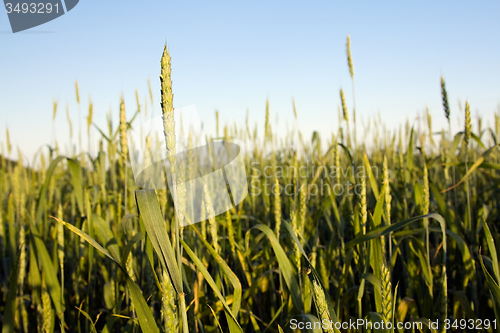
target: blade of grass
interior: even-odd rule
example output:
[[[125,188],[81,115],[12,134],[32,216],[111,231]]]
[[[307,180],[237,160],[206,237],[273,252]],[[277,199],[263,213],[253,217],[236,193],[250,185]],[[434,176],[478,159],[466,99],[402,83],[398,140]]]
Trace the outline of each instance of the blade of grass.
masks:
[[[445,222],[441,215],[434,213],[430,213],[432,214],[423,215],[415,217],[392,224],[388,226],[381,227],[371,231],[365,235],[361,235],[355,238],[346,244],[346,249],[352,248],[357,245],[370,240],[390,233],[414,222],[421,220],[425,218],[431,218],[436,220],[440,223],[443,234],[445,234]]]
[[[182,293],[182,278],[177,263],[174,251],[166,231],[163,224],[163,219],[155,190],[139,190],[135,193],[140,214],[143,220],[144,226],[154,248],[163,265],[168,268],[168,271],[175,289],[178,294]]]
[[[295,233],[289,223],[283,220],[282,223],[286,228],[288,232],[299,249],[303,256],[303,257],[309,265],[311,272],[309,275],[309,278],[312,284],[316,283],[320,288],[325,296],[325,300],[328,311],[329,320],[335,322],[339,321],[328,293],[325,288],[323,284],[322,280],[319,274],[313,266],[310,261]],[[335,327],[334,328],[334,332],[339,332]]]
[[[302,313],[304,308],[301,295],[300,294],[300,289],[296,277],[296,273],[288,257],[283,249],[280,244],[273,231],[267,226],[263,224],[258,224],[252,228],[262,231],[267,237],[275,253],[275,256],[277,260],[284,279],[288,287],[294,304],[298,310],[298,311]]]
[[[198,257],[184,241],[181,238],[180,241],[184,249],[195,265],[203,276],[223,305],[226,316],[228,323],[229,328],[231,333],[243,332],[242,328],[241,328],[231,310],[224,297],[217,286],[216,282],[215,282],[203,263]]]
[[[30,234],[32,247],[41,263],[42,270],[45,276],[45,282],[57,313],[58,317],[61,318],[62,313],[64,309],[61,298],[61,289],[59,281],[57,277],[57,270],[54,266],[51,258],[48,252],[44,242],[35,227],[31,221],[29,222],[30,229]]]
[[[493,264],[494,273],[497,280],[498,281],[500,281],[500,273],[497,254],[496,248],[492,234],[486,221],[483,221],[483,224],[485,235],[487,241],[488,247]]]
[[[7,293],[5,301],[3,317],[2,332],[7,333],[15,333],[15,320],[16,304],[16,300],[18,285],[19,261],[19,254],[13,268],[11,272],[10,277],[8,282],[8,286]]]
[[[144,333],[159,333],[159,329],[156,325],[153,315],[137,284],[129,277],[125,268],[105,249],[86,233],[70,224],[54,217],[52,217],[71,231],[83,239],[115,263],[119,267],[126,278],[126,282],[128,291],[141,328]]]
[[[198,234],[199,238],[203,243],[218,264],[222,271],[230,281],[234,289],[233,301],[232,306],[232,312],[236,319],[237,318],[241,303],[242,291],[242,287],[240,282],[238,278],[234,272],[230,268],[224,260],[206,240],[202,236],[200,232],[191,224],[193,230]]]

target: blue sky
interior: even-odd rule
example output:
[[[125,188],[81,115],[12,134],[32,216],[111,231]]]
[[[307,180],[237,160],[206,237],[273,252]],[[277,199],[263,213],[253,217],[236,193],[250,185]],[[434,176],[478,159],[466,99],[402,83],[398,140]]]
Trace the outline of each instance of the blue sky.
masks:
[[[147,81],[150,76],[154,95],[154,113],[159,115],[159,60],[166,40],[172,57],[174,103],[178,107],[195,104],[208,132],[214,129],[214,112],[218,108],[221,120],[244,125],[246,110],[250,110],[250,121],[264,125],[265,99],[269,98],[273,124],[277,113],[282,127],[293,119],[292,96],[296,101],[301,129],[308,136],[314,129],[326,134],[338,128],[339,88],[344,87],[348,104],[352,108],[352,93],[345,52],[346,35],[350,33],[355,71],[358,122],[379,113],[389,129],[394,129],[429,106],[435,129],[441,128],[445,121],[441,104],[439,79],[444,74],[448,90],[453,123],[464,114],[458,107],[458,100],[469,100],[474,116],[478,113],[491,123],[500,101],[500,46],[498,42],[500,1],[421,1],[415,2],[377,1],[340,2],[268,1],[237,2],[223,1],[81,1],[72,11],[55,20],[25,32],[11,34],[6,13],[0,13],[0,143],[5,142],[4,128],[8,125],[13,143],[29,157],[43,144],[51,142],[52,99],[58,99],[60,106],[56,121],[57,137],[61,143],[67,142],[68,132],[65,109],[67,103],[75,127],[77,122],[78,110],[75,100],[74,81],[78,79],[82,101],[81,112],[83,129],[90,93],[94,106],[94,122],[103,127],[110,107],[117,124],[119,95],[123,92],[130,116],[136,107],[134,91],[138,89],[142,102],[148,94]]]

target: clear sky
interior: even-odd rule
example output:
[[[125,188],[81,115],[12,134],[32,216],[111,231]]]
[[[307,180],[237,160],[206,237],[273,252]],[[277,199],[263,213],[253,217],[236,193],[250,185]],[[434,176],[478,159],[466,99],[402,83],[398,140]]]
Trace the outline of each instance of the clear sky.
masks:
[[[357,114],[359,122],[380,112],[389,129],[394,129],[429,106],[436,130],[445,124],[440,95],[440,75],[446,78],[453,122],[456,126],[464,112],[458,109],[458,100],[469,100],[474,117],[478,113],[491,123],[500,100],[500,1],[494,1],[236,1],[98,1],[82,0],[72,11],[55,20],[24,32],[11,34],[6,12],[0,13],[0,143],[6,142],[4,128],[8,125],[13,143],[29,157],[42,145],[51,142],[52,99],[58,99],[60,106],[56,121],[57,137],[60,142],[67,142],[68,130],[64,108],[67,103],[75,127],[78,115],[75,99],[74,80],[80,84],[82,126],[84,130],[90,93],[94,106],[94,122],[105,128],[106,113],[111,109],[117,125],[119,96],[123,92],[130,116],[136,107],[134,92],[137,88],[143,102],[148,93],[147,81],[150,76],[154,95],[154,113],[159,114],[159,70],[161,51],[166,40],[171,54],[174,101],[176,107],[195,104],[207,131],[214,128],[214,110],[219,109],[221,120],[243,125],[248,108],[251,122],[264,123],[265,101],[269,98],[273,124],[278,113],[280,127],[293,119],[292,96],[296,101],[301,129],[308,135],[315,129],[327,134],[338,127],[339,88],[344,87],[348,106],[352,107],[352,91],[345,52],[346,35],[350,33],[355,71]]]

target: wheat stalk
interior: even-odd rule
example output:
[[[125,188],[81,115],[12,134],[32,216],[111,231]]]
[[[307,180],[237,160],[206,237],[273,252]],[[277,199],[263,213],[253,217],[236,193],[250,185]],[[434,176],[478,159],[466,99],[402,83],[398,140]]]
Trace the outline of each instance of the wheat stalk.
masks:
[[[471,138],[471,121],[470,108],[468,100],[467,99],[465,106],[465,122],[464,135],[464,139],[466,146],[468,146],[470,138]]]
[[[306,185],[304,182],[300,188],[300,214],[299,227],[298,227],[300,234],[303,234],[304,229],[307,224],[307,218],[306,220],[307,212],[307,200]]]
[[[167,154],[170,164],[170,171],[172,179],[172,194],[174,201],[177,200],[176,187],[176,179],[175,175],[176,167],[176,158],[175,154],[176,150],[175,124],[174,117],[173,99],[171,73],[171,59],[166,45],[165,44],[161,60],[161,72],[160,76],[161,90],[161,104],[163,120],[163,125]],[[185,299],[185,295],[182,289],[178,291],[180,310],[182,318],[182,328],[184,333],[188,333],[188,325]],[[180,237],[179,226],[177,214],[175,214],[175,230],[177,261],[179,267],[179,271],[182,272],[182,257],[179,238]]]
[[[140,99],[139,98],[138,90],[136,88],[135,92],[136,102],[137,108],[137,112],[140,113],[141,111]]]
[[[428,173],[428,169],[426,164],[424,164],[423,175],[423,209],[422,213],[426,216],[429,212],[430,203],[429,180]],[[430,255],[429,232],[429,219],[425,217],[423,221],[424,225],[425,233],[426,256],[428,267],[430,267]]]
[[[294,261],[299,275],[300,277],[301,269],[301,262],[302,254],[299,248],[297,243],[293,242],[294,254]],[[297,213],[295,209],[291,211],[290,216],[290,222],[292,229],[296,235],[299,235],[299,230],[297,224]]]
[[[471,122],[470,107],[468,99],[465,104],[465,126],[464,130],[465,152],[465,166],[466,174],[468,174],[468,156],[469,142],[471,138],[472,134],[471,130],[472,126],[471,127]],[[468,218],[469,222],[470,230],[472,233],[474,230],[474,224],[472,218],[470,199],[469,181],[468,177],[465,181],[467,201]]]
[[[226,221],[228,233],[228,235],[231,251],[233,254],[236,253],[236,245],[234,233],[234,229],[230,210],[226,211]]]
[[[127,184],[127,173],[128,147],[127,130],[127,126],[125,110],[125,104],[122,96],[120,102],[120,116],[119,131],[120,139],[121,157],[121,161],[124,167],[125,172],[123,182],[124,180],[124,203],[125,211],[127,211],[128,207],[127,203],[128,199]]]
[[[499,137],[500,133],[500,111],[498,111],[494,114],[495,122],[495,126],[494,124],[496,140],[498,142]]]
[[[57,223],[57,253],[59,262],[61,281],[61,297],[64,305],[64,267],[65,249],[64,245],[65,241],[64,231],[64,227],[62,223]],[[63,220],[63,210],[61,205],[59,204],[57,216],[58,216],[58,219]],[[63,327],[65,323],[64,316],[64,311],[61,314],[61,324]]]
[[[446,120],[447,118],[448,123],[450,123],[450,110],[448,100],[448,96],[447,91],[445,85],[445,81],[443,77],[441,75],[441,86],[442,102],[445,114]]]
[[[361,177],[361,183],[360,204],[360,221],[362,234],[365,234],[366,232],[367,212],[366,188],[366,178],[364,174],[364,172]]]
[[[445,262],[442,266],[441,280],[440,289],[441,292],[439,302],[440,302],[439,309],[439,322],[444,324],[444,320],[447,319],[448,315],[447,302],[448,298],[447,287],[446,266]],[[445,333],[446,331],[445,326],[442,324],[440,327],[440,331],[441,333]]]
[[[386,155],[384,155],[383,166],[383,182],[385,191],[384,196],[384,211],[386,219],[386,225],[391,225],[391,205],[392,197],[390,193],[390,183],[388,166],[387,159]],[[389,247],[389,263],[392,257],[392,233],[389,233],[388,237]]]
[[[350,75],[352,80],[354,80],[354,69],[351,52],[350,36],[348,35],[347,34],[346,50],[348,62],[348,64]]]
[[[431,115],[428,107],[426,107],[426,115],[429,134],[429,140],[432,146],[435,146],[435,144],[432,133],[432,117]]]
[[[329,323],[331,319],[329,313],[328,303],[327,302],[325,293],[323,289],[316,280],[317,279],[312,279],[312,286],[313,296],[315,301],[317,313],[319,318],[318,318],[321,322],[325,321]],[[322,330],[326,333],[332,333],[336,332],[328,325]]]
[[[7,127],[6,129],[6,141],[8,156],[10,156],[12,147],[10,139],[9,129]]]
[[[381,269],[382,279],[382,286],[381,290],[382,296],[382,313],[386,322],[391,322],[393,314],[392,312],[393,304],[392,293],[391,274],[384,259]]]
[[[215,218],[215,214],[210,193],[208,187],[207,183],[203,184],[203,189],[204,199],[207,215],[208,215],[209,229],[212,240],[212,245],[217,252],[220,252],[220,248],[218,242],[217,226]]]
[[[46,280],[44,274],[42,274],[42,288],[41,292],[42,310],[42,330],[46,333],[52,333],[53,327],[53,320],[54,322],[51,300],[49,293],[46,286]]]
[[[162,270],[161,283],[163,290],[161,300],[161,319],[163,323],[164,327],[164,332],[178,332],[178,324],[177,311],[175,303],[175,291],[173,287],[169,276],[166,270]]]
[[[90,130],[93,120],[93,104],[89,96],[89,106],[87,120],[87,135],[90,136]],[[90,137],[89,139],[89,145],[90,143]]]
[[[219,137],[219,113],[218,109],[215,113],[216,119],[216,136]]]
[[[333,143],[335,158],[335,172],[336,184],[340,184],[341,180],[340,175],[341,177],[341,166],[340,151],[338,143],[336,137]]]
[[[352,83],[353,99],[353,112],[354,134],[354,139],[356,145],[357,134],[356,125],[356,112],[355,91],[354,70],[354,69],[351,51],[350,35],[347,36],[346,49],[347,57],[348,61],[348,65]]]
[[[275,181],[275,183],[273,187],[274,197],[274,206],[275,228],[275,233],[277,238],[279,239],[281,223],[281,205],[280,190],[280,186],[278,178],[276,176]]]
[[[341,105],[342,106],[343,118],[347,123],[349,123],[349,119],[347,107],[346,103],[343,89],[340,89]]]

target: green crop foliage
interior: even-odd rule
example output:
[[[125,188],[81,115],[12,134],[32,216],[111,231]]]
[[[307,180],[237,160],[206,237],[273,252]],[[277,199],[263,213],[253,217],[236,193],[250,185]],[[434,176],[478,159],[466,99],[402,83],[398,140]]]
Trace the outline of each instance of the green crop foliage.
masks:
[[[466,129],[454,134],[446,122],[440,132],[431,132],[430,113],[394,133],[387,131],[378,116],[371,118],[360,128],[354,114],[349,124],[349,108],[355,112],[355,105],[349,106],[341,89],[342,120],[334,133],[315,133],[310,141],[295,127],[282,134],[272,128],[268,100],[265,111],[265,127],[254,131],[250,123],[224,126],[224,140],[235,138],[253,148],[243,152],[249,189],[247,199],[226,213],[186,227],[180,227],[172,199],[171,191],[139,189],[134,181],[127,144],[127,128],[133,128],[136,119],[147,119],[145,112],[152,97],[136,95],[137,107],[132,115],[122,98],[117,98],[119,125],[114,127],[109,119],[107,131],[97,128],[101,137],[100,151],[93,158],[82,150],[60,155],[58,146],[40,152],[29,167],[14,159],[8,130],[0,146],[8,148],[0,158],[0,322],[3,332],[292,332],[292,319],[317,326],[311,332],[339,332],[334,328],[317,328],[318,321],[346,321],[360,319],[390,323],[491,319],[500,326],[500,278],[497,250],[499,242],[500,152],[497,146],[499,115],[481,122],[494,126],[474,133],[468,102],[465,110],[450,110],[443,78],[440,85],[446,119],[452,111],[465,115]],[[166,48],[161,58],[162,110],[169,159],[175,163],[175,145],[178,141],[192,148],[194,133],[182,136],[175,133],[170,56]],[[191,166],[170,169],[177,180],[191,174]],[[348,38],[348,68],[355,86],[350,42]],[[90,103],[87,129],[77,136],[87,135],[92,124],[92,107]],[[294,118],[301,120],[301,111],[293,105]],[[208,197],[203,204],[208,212],[212,208]],[[476,331],[495,332],[486,326]],[[404,332],[397,329],[386,329],[382,332]],[[423,332],[432,331],[424,324]],[[56,117],[56,101],[52,117]],[[436,331],[446,331],[442,325]]]

